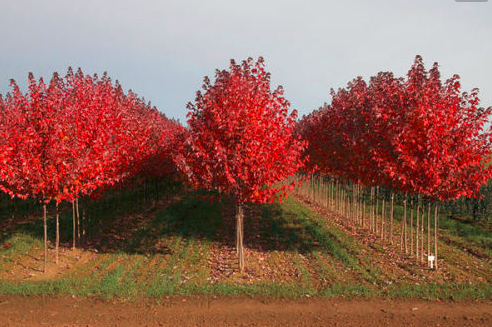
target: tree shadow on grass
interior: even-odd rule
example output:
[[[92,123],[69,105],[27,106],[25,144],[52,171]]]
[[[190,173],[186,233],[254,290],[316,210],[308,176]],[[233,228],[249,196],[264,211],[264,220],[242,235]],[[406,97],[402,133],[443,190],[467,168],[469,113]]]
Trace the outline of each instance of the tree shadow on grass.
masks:
[[[89,217],[85,240],[76,246],[89,250],[96,250],[100,252],[124,252],[132,254],[167,254],[173,252],[169,245],[169,240],[178,237],[185,239],[201,239],[220,243],[235,248],[235,204],[229,199],[223,199],[219,202],[210,202],[203,197],[208,194],[203,191],[188,191],[179,196],[164,195],[159,201],[133,207],[122,212],[109,206],[102,210],[96,209],[90,210],[81,203],[81,211],[87,208],[86,213]],[[318,237],[305,223],[301,223],[294,212],[287,211],[277,203],[272,204],[245,204],[244,241],[247,248],[263,251],[284,251],[306,253],[314,250],[319,247]],[[41,213],[16,222],[0,236],[1,245],[14,233],[24,233],[42,239],[43,235],[43,225]],[[72,216],[71,205],[61,207],[60,226],[60,238],[62,245],[70,247],[72,240]],[[53,212],[50,212],[48,224],[49,238],[53,242],[55,238],[55,222]]]
[[[231,248],[235,248],[235,214],[236,210],[235,205],[230,199],[224,199],[220,202],[211,202],[202,199],[204,192],[189,192],[177,202],[170,205],[164,210],[155,214],[154,219],[150,221],[132,237],[125,247],[126,251],[140,253],[158,252],[161,240],[174,236],[180,236],[186,239],[202,239],[214,242],[218,242]],[[296,214],[292,212],[287,212],[277,203],[272,204],[246,204],[244,222],[244,243],[247,248],[263,251],[286,251],[304,253],[310,252],[320,247],[315,234],[297,219]]]

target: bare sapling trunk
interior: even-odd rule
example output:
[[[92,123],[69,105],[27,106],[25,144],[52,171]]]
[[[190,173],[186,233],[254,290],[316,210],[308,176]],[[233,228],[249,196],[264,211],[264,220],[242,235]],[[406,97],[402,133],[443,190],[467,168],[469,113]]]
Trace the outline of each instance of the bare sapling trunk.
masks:
[[[400,236],[400,250],[402,250],[403,252],[404,246],[404,238],[405,228],[405,224],[406,216],[405,218],[406,212],[406,199],[404,199],[404,216],[401,221]]]
[[[360,192],[358,198],[358,213],[361,225],[363,226],[361,227],[365,227],[364,216],[364,209],[363,194],[363,190],[362,188],[358,191]]]
[[[76,223],[75,206],[75,202],[76,201],[72,200],[72,215],[73,233],[72,246],[72,250],[75,250],[76,246]]]
[[[345,195],[341,182],[340,185],[340,215],[343,216],[344,214],[344,210],[343,212],[344,208],[343,201],[344,193]]]
[[[355,210],[355,198],[356,194],[355,188],[355,184],[352,184],[351,196],[351,200],[349,196],[349,200],[348,204],[349,208],[349,215],[350,219],[355,226],[356,223]]]
[[[379,187],[376,187],[376,198],[375,215],[375,233],[377,237],[378,231],[378,224],[379,206]]]
[[[358,223],[357,218],[357,212],[356,208],[357,204],[356,202],[357,192],[356,186],[357,185],[353,184],[352,189],[352,195],[351,210],[351,214],[354,225]]]
[[[439,204],[435,203],[434,226],[434,243],[435,251],[434,249],[435,264],[435,268],[437,271],[438,267],[438,242],[437,244],[438,238],[438,205]]]
[[[330,190],[329,205],[331,210],[333,210],[333,185],[334,187],[333,182],[330,178]]]
[[[341,184],[340,187],[340,200],[339,198],[340,204],[340,215],[343,216],[344,214],[344,201],[343,203],[344,197],[344,191]]]
[[[366,211],[366,202],[364,196],[364,190],[362,190],[361,203],[362,201],[361,213],[362,225],[367,227],[368,222],[367,221],[368,217],[365,217]]]
[[[356,190],[355,201],[355,210],[354,215],[355,213],[356,220],[359,225],[361,225],[360,211],[359,194],[359,186],[357,183],[355,189]]]
[[[56,204],[56,235],[55,254],[55,261],[57,265],[59,261],[59,242],[60,238],[59,231],[59,216],[58,205],[58,201]]]
[[[406,194],[404,202],[404,220],[403,224],[404,228],[404,243],[405,253],[408,254],[408,249],[407,230],[407,206],[408,198]]]
[[[80,243],[80,219],[79,212],[78,199],[77,197],[75,201],[76,211],[77,227],[77,239]]]
[[[382,209],[381,226],[381,239],[384,240],[384,236],[385,220],[385,198],[383,193],[382,204]]]
[[[425,236],[424,231],[425,221],[424,223],[425,215],[425,206],[423,202],[422,205],[422,212],[421,231],[421,247],[420,251],[421,255],[420,261],[422,265],[424,262],[424,248]]]
[[[341,216],[342,214],[342,187],[341,182],[338,186],[338,192],[337,196],[338,200],[338,212]]]
[[[343,187],[341,192],[342,196],[342,215],[346,218],[347,218],[347,214],[346,199],[347,201],[346,196],[347,196],[345,188]]]
[[[344,213],[343,202],[344,191],[342,187],[342,186],[341,182],[339,188],[340,189],[339,202],[339,212],[342,217]]]
[[[341,189],[341,215],[344,216],[345,216],[346,212],[344,211],[346,211],[345,204],[345,191],[342,187]]]
[[[47,261],[47,214],[46,205],[44,202],[43,207],[43,218],[44,236],[44,257],[43,272],[46,273]]]
[[[343,205],[344,209],[343,213],[344,217],[348,219],[348,209],[347,205],[348,197],[348,192],[345,190],[343,190]]]
[[[244,270],[244,262],[243,239],[243,221],[244,217],[243,210],[243,204],[241,203],[237,203],[236,218],[236,245],[238,257],[238,261],[239,269],[240,273],[242,274]]]
[[[374,233],[376,230],[376,216],[377,212],[376,201],[376,191],[375,187],[373,187],[372,200],[372,229]]]
[[[326,183],[324,178],[322,178],[322,204],[326,209],[327,205],[327,190]]]
[[[390,231],[389,236],[390,240],[390,244],[393,244],[393,225],[394,207],[394,194],[395,193],[391,192],[391,204],[390,221]]]
[[[416,257],[417,263],[418,265],[419,257],[419,225],[420,215],[419,217],[420,211],[419,200],[417,197],[417,202],[416,221]]]
[[[329,181],[323,178],[323,183],[325,191],[324,199],[325,201],[325,207],[327,210],[330,206],[330,185]]]
[[[428,205],[427,226],[427,251],[429,257],[431,254],[431,203],[429,200]],[[428,262],[429,267],[430,266],[430,262]]]
[[[371,187],[370,204],[371,204],[369,210],[369,230],[372,232],[374,225],[374,187]]]
[[[410,255],[414,254],[413,253],[413,238],[414,240],[413,231],[413,199],[411,200],[410,209]]]

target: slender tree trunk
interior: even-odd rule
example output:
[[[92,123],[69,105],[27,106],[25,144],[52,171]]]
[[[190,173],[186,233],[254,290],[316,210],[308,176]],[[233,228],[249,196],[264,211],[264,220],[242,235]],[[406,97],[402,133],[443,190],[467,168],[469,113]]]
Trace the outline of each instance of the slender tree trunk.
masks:
[[[43,272],[46,273],[47,261],[47,214],[46,205],[47,204],[43,203],[43,218],[44,236],[44,259]]]
[[[77,227],[77,239],[80,243],[80,220],[79,213],[78,198],[76,198],[75,203],[76,207],[76,211]]]
[[[385,207],[385,198],[383,194],[382,203],[382,211],[381,228],[381,239],[384,240],[384,236],[385,220],[385,216],[386,212]]]
[[[420,205],[418,197],[417,198],[417,202],[416,221],[416,255],[417,265],[419,261],[419,227],[420,213],[420,209],[419,205]]]
[[[404,229],[405,225],[405,221],[406,217],[405,218],[406,210],[406,200],[404,200],[404,218],[403,216],[401,221],[400,236],[400,250],[403,251],[404,247],[404,233],[405,233]]]
[[[343,215],[342,206],[342,197],[343,193],[342,186],[342,182],[340,182],[340,184],[338,186],[338,213],[341,215],[339,216]]]
[[[420,247],[421,245],[421,251],[420,249],[421,256],[420,260],[421,264],[424,264],[424,247],[425,237],[424,230],[425,222],[424,224],[425,214],[425,206],[423,202],[422,204],[422,212],[421,231],[421,242]]]
[[[76,246],[76,223],[75,206],[75,202],[76,201],[72,200],[72,215],[73,231],[72,250],[75,250]]]
[[[55,255],[55,261],[57,265],[59,261],[59,242],[60,238],[59,231],[59,216],[58,205],[58,201],[56,204],[56,236]]]
[[[364,196],[364,189],[362,189],[361,204],[362,202],[361,210],[362,208],[361,213],[362,225],[367,227],[368,223],[368,217],[365,217],[366,209],[366,204]]]
[[[352,219],[354,223],[354,225],[358,224],[357,217],[356,203],[357,193],[357,188],[355,184],[353,184],[352,187],[352,196],[351,207],[351,211]]]
[[[391,205],[390,222],[390,235],[389,233],[390,240],[390,244],[393,244],[393,225],[394,207],[394,193],[392,190],[391,195]]]
[[[333,211],[333,200],[332,202],[333,198],[333,182],[330,178],[329,191],[330,191],[329,202],[330,209]]]
[[[378,230],[378,224],[379,206],[379,187],[380,186],[376,187],[376,198],[375,215],[375,232],[377,238]]]
[[[429,257],[431,253],[431,203],[429,200],[428,204],[428,208],[427,223],[427,251]],[[429,262],[428,264],[430,264]]]
[[[408,254],[408,250],[407,233],[407,207],[408,197],[409,196],[405,195],[404,206],[404,224],[403,222],[404,230],[404,243],[405,253]]]
[[[241,274],[243,273],[244,269],[244,262],[243,239],[243,221],[244,217],[243,210],[243,206],[242,202],[237,204],[236,219],[236,244],[238,256],[238,260],[239,270]]]
[[[436,201],[435,206],[435,212],[434,217],[435,215],[434,224],[434,237],[435,255],[435,268],[437,271],[438,267],[438,236],[438,205]]]
[[[342,187],[342,184],[340,184],[340,200],[339,198],[340,204],[340,215],[343,216],[344,214],[344,201],[343,203],[344,197],[344,191]]]
[[[413,243],[414,238],[413,227],[413,199],[411,199],[410,210],[410,255],[414,254],[413,253],[413,248],[414,250]]]
[[[374,224],[374,188],[375,187],[371,186],[371,193],[369,203],[370,203],[369,214],[369,229],[372,233],[372,231]]]
[[[331,187],[329,179],[324,179],[325,187],[325,208],[329,210],[330,208],[330,189]]]

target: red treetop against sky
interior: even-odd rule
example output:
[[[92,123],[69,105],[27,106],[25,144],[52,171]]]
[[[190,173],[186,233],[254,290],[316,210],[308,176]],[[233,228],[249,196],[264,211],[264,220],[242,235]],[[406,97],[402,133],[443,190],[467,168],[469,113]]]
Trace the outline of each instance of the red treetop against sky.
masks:
[[[365,186],[382,185],[399,192],[419,193],[435,200],[451,200],[461,196],[474,197],[478,195],[479,187],[490,178],[490,169],[486,168],[490,150],[489,133],[482,130],[492,110],[479,107],[478,89],[474,89],[469,93],[461,93],[458,75],[441,84],[437,62],[428,73],[424,68],[421,56],[417,56],[405,79],[394,77],[392,73],[381,73],[371,78],[368,84],[359,77],[348,84],[347,88],[332,93],[333,100],[331,105],[327,105],[303,118],[298,127],[300,133],[309,143],[310,165],[318,167],[322,173],[361,184]]]
[[[81,70],[74,74],[71,68],[63,80],[55,73],[49,85],[45,85],[41,77],[38,83],[30,73],[28,93],[23,94],[12,80],[13,91],[0,101],[0,189],[10,195],[23,198],[31,197],[44,202],[70,200],[85,194],[92,194],[96,189],[101,190],[122,182],[138,174],[162,176],[176,171],[173,159],[178,135],[185,129],[176,122],[171,121],[132,92],[124,93],[118,82],[113,83],[105,73],[100,79],[97,75],[85,77]]]
[[[283,96],[283,90],[280,86],[272,92],[270,88],[270,74],[265,71],[263,58],[260,57],[256,63],[250,58],[240,64],[231,61],[230,70],[217,70],[214,85],[206,77],[203,86],[204,92],[197,92],[196,101],[188,104],[188,121],[190,134],[185,143],[185,147],[179,164],[193,185],[198,188],[213,189],[232,196],[239,202],[270,202],[285,194],[286,186],[274,186],[274,184],[295,173],[304,166],[304,160],[300,158],[305,144],[294,135],[297,114],[295,110],[289,114],[289,103]]]

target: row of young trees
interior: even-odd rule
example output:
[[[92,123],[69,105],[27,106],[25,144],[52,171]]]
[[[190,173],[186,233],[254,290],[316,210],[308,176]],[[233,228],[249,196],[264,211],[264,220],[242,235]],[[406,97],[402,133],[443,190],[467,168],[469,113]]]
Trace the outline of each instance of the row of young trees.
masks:
[[[0,100],[0,189],[13,197],[34,199],[42,203],[44,208],[45,264],[46,270],[46,205],[50,202],[77,201],[80,196],[99,194],[103,191],[125,183],[136,177],[155,177],[180,174],[194,187],[218,191],[219,195],[229,195],[237,205],[236,216],[237,220],[236,235],[240,271],[244,270],[243,241],[243,202],[270,202],[281,199],[291,185],[275,185],[280,181],[302,169],[306,160],[302,155],[307,143],[295,134],[297,111],[289,112],[289,103],[283,96],[283,89],[279,87],[272,91],[270,87],[270,74],[265,71],[263,57],[256,62],[251,58],[238,64],[231,60],[230,70],[217,70],[215,83],[205,78],[202,92],[197,92],[195,103],[188,103],[188,129],[167,118],[132,92],[124,93],[118,82],[113,83],[108,76],[86,76],[79,70],[75,75],[70,68],[64,79],[55,74],[47,86],[42,79],[36,80],[30,73],[28,91],[24,94],[12,80],[13,91]],[[56,214],[57,237],[56,248],[59,242],[58,219]],[[75,247],[75,222],[74,218],[74,243]],[[74,204],[74,216],[78,210]]]
[[[236,216],[236,239],[240,271],[244,269],[243,242],[243,203],[248,202],[270,202],[283,199],[285,193],[303,180],[289,178],[302,171],[306,178],[315,170],[337,183],[318,187],[325,195],[329,194],[333,208],[364,224],[366,210],[361,210],[367,197],[371,198],[371,229],[384,231],[384,215],[379,226],[378,202],[379,188],[419,199],[419,195],[430,201],[455,199],[462,196],[477,196],[478,188],[489,178],[490,170],[485,168],[485,157],[489,152],[489,134],[483,132],[483,127],[492,109],[479,108],[478,90],[461,94],[458,76],[441,83],[437,63],[428,73],[418,55],[406,79],[394,77],[391,73],[380,73],[367,83],[358,77],[344,89],[332,93],[333,101],[297,122],[297,111],[289,111],[290,103],[283,97],[283,88],[270,89],[270,73],[265,71],[263,57],[255,61],[251,57],[239,64],[231,60],[230,70],[216,70],[215,82],[205,77],[202,91],[198,91],[194,102],[188,104],[188,129],[168,119],[132,92],[125,93],[117,82],[113,83],[108,76],[85,76],[80,70],[74,74],[70,69],[64,79],[55,74],[48,85],[29,76],[29,89],[24,95],[13,81],[13,91],[0,100],[0,189],[14,197],[33,198],[44,204],[45,213],[47,202],[75,201],[81,196],[108,189],[136,177],[181,174],[193,187],[212,190],[231,197],[237,205]],[[351,183],[352,207],[343,206],[341,201],[348,198],[347,183]],[[393,221],[391,217],[389,240],[393,240]]]
[[[177,122],[170,120],[131,91],[125,93],[117,81],[113,83],[106,73],[102,77],[84,75],[80,68],[75,74],[70,68],[64,78],[55,73],[48,85],[40,77],[38,81],[29,73],[27,93],[22,93],[15,82],[11,80],[12,92],[0,99],[0,190],[13,197],[33,199],[43,204],[44,215],[45,259],[44,269],[46,270],[46,243],[47,236],[46,205],[52,201],[57,205],[63,201],[75,202],[81,196],[93,194],[123,183],[137,176],[170,174],[176,171],[172,158],[178,141],[185,129]],[[57,212],[56,217],[56,257],[58,261],[59,225]],[[74,216],[73,243],[75,248],[75,220]]]
[[[370,188],[370,201],[373,208],[377,189],[389,190],[391,194],[387,200],[391,201],[389,238],[392,243],[393,227],[393,207],[394,193],[402,194],[405,210],[402,222],[402,237],[406,249],[407,222],[406,213],[407,197],[419,195],[428,202],[456,200],[461,197],[478,197],[480,187],[489,179],[491,171],[488,167],[491,133],[483,129],[492,111],[492,107],[486,109],[479,107],[478,89],[474,89],[469,93],[461,93],[459,77],[456,75],[442,83],[437,63],[429,71],[425,70],[421,56],[417,56],[406,78],[397,78],[392,73],[382,72],[371,78],[367,84],[360,76],[350,82],[346,88],[331,91],[332,102],[303,118],[298,127],[298,131],[309,144],[307,151],[310,165],[315,166],[325,177],[336,178],[339,183],[358,185],[349,193],[356,199],[360,193],[357,187]],[[385,218],[385,197],[379,196],[382,206],[381,217]],[[434,227],[437,234],[437,205],[435,211]],[[416,223],[420,222],[419,206],[417,206]],[[384,238],[384,218],[381,234]],[[434,252],[437,259],[437,239]],[[415,202],[420,203],[417,196]],[[419,232],[416,237],[418,243]]]

